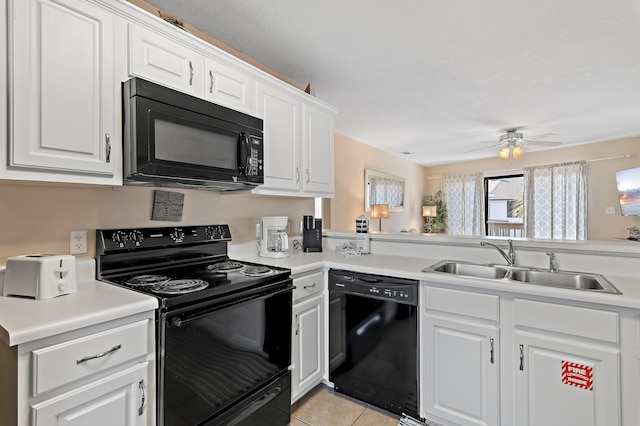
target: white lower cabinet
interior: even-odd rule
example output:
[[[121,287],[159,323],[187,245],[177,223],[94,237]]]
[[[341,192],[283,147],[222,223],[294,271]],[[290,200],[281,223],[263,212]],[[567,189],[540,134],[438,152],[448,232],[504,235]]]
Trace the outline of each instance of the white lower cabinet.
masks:
[[[70,426],[155,425],[155,363],[154,312],[150,311],[10,347],[0,343],[0,394],[7,403],[1,403],[0,426],[19,425],[66,425]]]
[[[72,426],[109,426],[113,425],[130,426],[147,424],[146,395],[148,361],[144,362],[82,387],[34,405],[31,407],[33,424],[39,426],[67,425]]]
[[[421,366],[422,382],[422,416],[448,424],[471,426],[499,424],[499,329],[496,324],[498,317],[498,297],[494,295],[478,294],[440,288],[423,288],[421,301],[424,310],[421,316],[421,328],[422,360]]]
[[[515,299],[514,304],[515,336],[514,340],[515,358],[514,385],[515,403],[514,412],[516,424],[526,426],[569,426],[574,425],[613,426],[621,424],[620,381],[620,359],[619,338],[620,320],[617,312],[529,300]]]
[[[323,291],[323,282],[324,278],[322,272],[318,272],[299,278],[294,278],[295,291],[294,296],[292,334],[292,403],[298,399],[322,381],[324,375],[325,353],[324,321],[325,297]],[[302,298],[296,299],[297,296]]]
[[[516,332],[515,344],[518,349],[518,369],[515,373],[515,424],[525,426],[582,426],[591,425],[612,426],[620,424],[619,380],[619,351],[574,341],[562,340],[520,332]]]
[[[461,425],[494,425],[498,423],[499,413],[499,369],[497,353],[498,343],[498,328],[490,325],[477,324],[440,318],[427,315],[425,322],[426,345],[428,352],[425,356],[429,360],[423,368],[427,385],[425,389],[424,402],[424,409],[430,413]]]
[[[432,282],[421,286],[421,416],[445,426],[512,426],[612,426],[640,424],[637,394],[640,384],[640,371],[637,362],[639,324],[637,311],[614,310],[577,302],[568,304],[566,300],[524,298],[505,293],[496,294],[445,288]]]

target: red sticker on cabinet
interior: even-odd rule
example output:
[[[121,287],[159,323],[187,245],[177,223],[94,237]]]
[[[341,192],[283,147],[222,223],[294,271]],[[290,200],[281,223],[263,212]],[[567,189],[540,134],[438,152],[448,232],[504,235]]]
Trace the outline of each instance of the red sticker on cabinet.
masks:
[[[593,368],[589,366],[566,361],[562,361],[562,383],[593,391]]]

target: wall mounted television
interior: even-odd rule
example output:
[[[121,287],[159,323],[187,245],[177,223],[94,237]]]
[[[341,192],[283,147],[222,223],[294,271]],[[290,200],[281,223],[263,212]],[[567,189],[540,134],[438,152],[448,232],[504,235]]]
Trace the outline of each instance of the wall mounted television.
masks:
[[[624,216],[640,216],[640,167],[618,171],[616,173],[617,187],[621,213]]]

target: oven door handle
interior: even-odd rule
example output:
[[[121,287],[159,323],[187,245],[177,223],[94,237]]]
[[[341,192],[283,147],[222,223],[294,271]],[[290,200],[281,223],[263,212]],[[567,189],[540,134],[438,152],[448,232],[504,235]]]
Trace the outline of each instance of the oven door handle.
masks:
[[[211,308],[200,311],[191,315],[178,316],[171,318],[171,325],[178,327],[180,327],[192,321],[205,317],[215,311],[250,301],[255,301],[287,293],[293,293],[294,285],[290,285],[285,288],[280,289],[266,293],[257,293],[252,296],[241,298],[225,304],[217,305]]]

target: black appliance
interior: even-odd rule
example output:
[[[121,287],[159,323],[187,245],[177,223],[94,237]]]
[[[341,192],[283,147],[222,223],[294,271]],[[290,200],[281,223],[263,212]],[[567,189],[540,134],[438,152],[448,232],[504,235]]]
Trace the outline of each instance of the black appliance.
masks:
[[[227,242],[232,239],[227,225],[97,230],[96,241],[97,279],[157,297],[160,305],[156,312],[157,422],[158,426],[209,425],[287,425],[290,421],[290,382],[292,295],[293,289],[290,270],[230,260],[227,255]]]
[[[252,189],[264,182],[263,125],[262,120],[139,78],[133,78],[123,83],[123,153],[124,183],[128,185],[188,187],[223,191]]]
[[[306,214],[303,218],[303,248],[304,252],[322,252],[322,219],[314,219],[314,217]]]
[[[399,415],[406,414],[414,418],[419,418],[418,409],[418,310],[417,306],[418,281],[331,269],[329,273],[329,380],[334,383],[336,391],[351,396]]]

